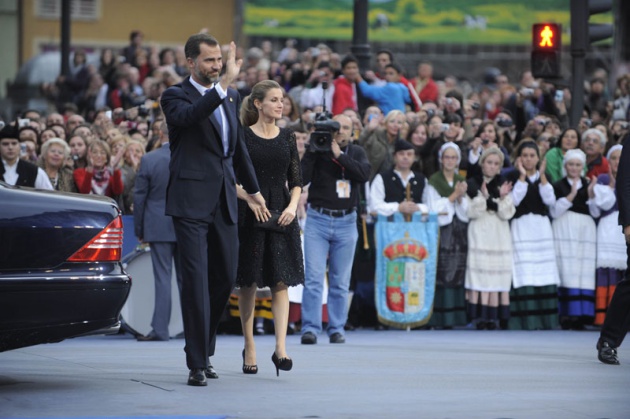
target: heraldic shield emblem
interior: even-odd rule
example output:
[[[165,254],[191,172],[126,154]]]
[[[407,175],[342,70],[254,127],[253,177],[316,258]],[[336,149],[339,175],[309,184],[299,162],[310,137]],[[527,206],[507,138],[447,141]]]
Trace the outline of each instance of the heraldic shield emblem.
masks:
[[[391,222],[386,216],[379,216],[375,228],[376,250],[376,268],[375,295],[378,318],[381,323],[398,328],[410,328],[427,324],[431,317],[435,290],[439,229],[436,213],[432,213],[423,219],[421,213],[415,213],[410,221],[406,222],[401,213],[395,213]]]

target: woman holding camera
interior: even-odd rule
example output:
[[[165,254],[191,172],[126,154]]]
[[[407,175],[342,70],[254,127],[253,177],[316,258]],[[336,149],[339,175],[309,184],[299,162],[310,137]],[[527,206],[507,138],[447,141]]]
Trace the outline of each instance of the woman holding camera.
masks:
[[[491,148],[496,147],[500,149],[504,156],[502,160],[502,168],[507,168],[511,167],[508,150],[505,147],[498,145],[497,127],[493,121],[484,121],[479,127],[472,142],[469,145],[467,178],[469,179],[481,175],[481,168],[479,162],[481,157],[485,151]]]

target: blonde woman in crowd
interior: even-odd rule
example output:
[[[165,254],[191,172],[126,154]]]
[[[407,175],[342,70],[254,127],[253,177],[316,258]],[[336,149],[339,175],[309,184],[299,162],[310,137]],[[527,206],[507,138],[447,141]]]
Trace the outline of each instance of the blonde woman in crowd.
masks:
[[[394,142],[400,138],[401,132],[406,121],[404,113],[398,110],[393,110],[388,113],[381,126],[379,117],[373,117],[368,123],[366,128],[361,135],[359,139],[359,144],[365,149],[371,166],[370,181],[378,174],[393,167]]]
[[[66,142],[59,138],[51,138],[42,145],[40,157],[37,164],[45,171],[54,189],[54,190],[68,192],[77,192],[77,188],[73,176],[73,170],[66,165],[67,160],[70,155],[70,148]]]
[[[110,149],[106,142],[99,140],[95,140],[89,144],[88,153],[88,164],[86,168],[79,168],[74,170],[74,178],[79,192],[85,194],[91,194],[107,196],[113,198],[117,198],[123,191],[122,175],[120,170],[111,165],[111,154]]]
[[[504,328],[509,318],[509,295],[512,277],[512,261],[513,255],[511,234],[508,222],[516,212],[511,195],[512,185],[499,175],[503,164],[504,154],[497,146],[485,149],[479,160],[480,172],[469,179],[467,193],[469,201],[467,214],[470,220],[468,228],[468,251],[465,286],[467,297],[467,307],[469,318],[475,325],[477,329],[495,329],[500,325]]]
[[[122,164],[120,167],[124,189],[122,196],[123,212],[125,214],[133,214],[133,192],[136,178],[140,165],[141,158],[145,153],[144,145],[140,142],[135,140],[130,140],[125,146],[123,154]]]

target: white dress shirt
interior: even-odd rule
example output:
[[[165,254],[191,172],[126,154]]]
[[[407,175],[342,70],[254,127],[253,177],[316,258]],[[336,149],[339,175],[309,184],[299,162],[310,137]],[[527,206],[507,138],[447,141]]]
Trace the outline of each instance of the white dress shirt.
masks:
[[[222,142],[224,150],[224,155],[227,155],[229,146],[229,123],[226,115],[225,110],[221,104],[219,107],[221,117],[222,137]],[[193,86],[198,90],[201,95],[205,95],[208,90],[215,88],[221,99],[225,99],[227,97],[227,93],[222,87],[219,83],[215,83],[209,88],[204,87],[198,83],[190,76],[190,81]]]
[[[5,170],[4,176],[4,180],[7,184],[15,186],[19,176],[17,172],[18,159],[14,164],[10,166],[3,158],[2,162]],[[38,167],[38,171],[34,186],[35,188],[40,189],[54,190],[54,189],[47,175],[42,169]]]

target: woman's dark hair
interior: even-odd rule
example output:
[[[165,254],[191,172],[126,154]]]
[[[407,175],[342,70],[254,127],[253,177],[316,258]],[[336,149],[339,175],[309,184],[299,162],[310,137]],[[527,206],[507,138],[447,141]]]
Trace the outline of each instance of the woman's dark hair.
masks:
[[[556,147],[562,148],[562,140],[566,133],[571,130],[576,132],[577,136],[577,146],[574,148],[580,148],[581,146],[581,136],[579,132],[576,128],[570,127],[569,127],[562,131],[562,132],[558,138],[557,142],[556,143]]]
[[[241,107],[240,116],[241,122],[244,127],[253,125],[257,122],[259,114],[258,110],[254,104],[255,100],[262,102],[266,96],[269,90],[276,88],[281,89],[280,85],[276,81],[270,80],[264,80],[257,83],[252,89],[251,94],[244,99]]]
[[[519,142],[517,146],[516,153],[516,157],[520,157],[520,156],[522,152],[525,148],[530,148],[535,150],[539,158],[540,158],[540,154],[539,149],[537,145],[533,139],[528,137]]]

